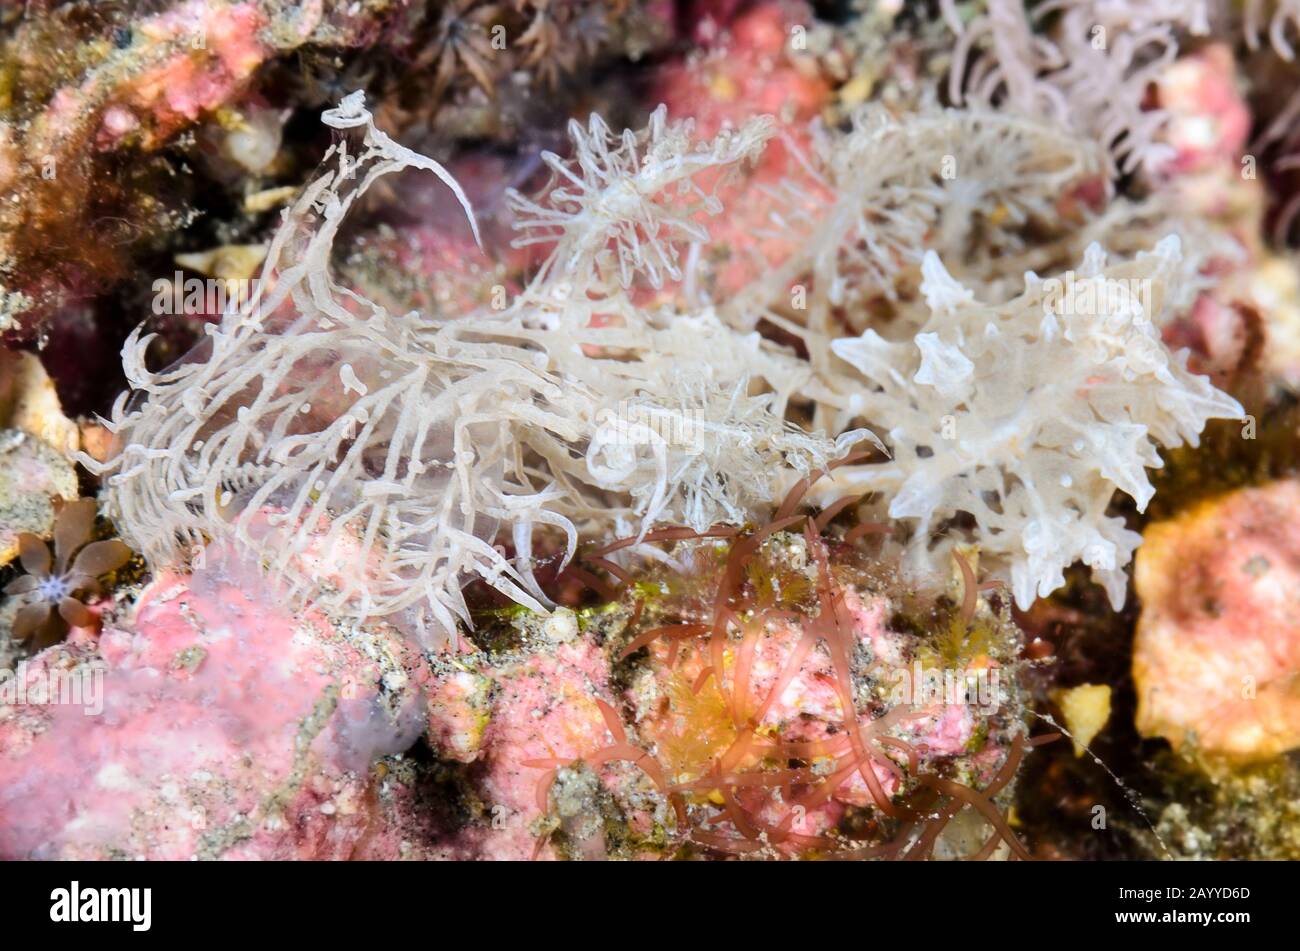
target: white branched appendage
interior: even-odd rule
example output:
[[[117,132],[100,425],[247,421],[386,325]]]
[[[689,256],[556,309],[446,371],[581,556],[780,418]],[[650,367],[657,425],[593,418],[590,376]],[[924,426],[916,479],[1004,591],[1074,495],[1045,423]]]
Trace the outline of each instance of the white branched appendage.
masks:
[[[434,172],[451,188],[474,223],[463,193],[442,166],[397,144],[375,128],[360,92],[323,114],[326,125],[362,133],[355,155],[345,138],[330,150],[336,166],[311,184],[289,210],[271,244],[258,295],[210,328],[203,346],[184,361],[158,374],[144,366],[150,337],[134,333],[123,348],[124,365],[135,396],[120,399],[107,425],[116,433],[117,454],[104,466],[83,455],[80,461],[105,477],[105,501],[125,537],[155,565],[177,564],[212,540],[234,543],[284,585],[289,596],[350,618],[388,617],[440,644],[471,621],[461,587],[475,576],[533,611],[549,605],[533,574],[534,529],[548,525],[564,541],[556,558],[572,558],[580,531],[597,536],[666,518],[704,527],[715,521],[741,521],[774,496],[790,468],[800,475],[835,458],[847,444],[797,430],[783,421],[785,399],[810,374],[805,363],[724,325],[709,312],[655,316],[633,307],[619,282],[634,273],[675,276],[679,266],[673,235],[695,236],[694,212],[714,207],[693,176],[752,156],[766,138],[761,121],[700,150],[658,112],[649,131],[610,143],[598,119],[577,140],[578,164],[565,172],[566,192],[534,207],[536,219],[557,223],[558,244],[552,260],[515,307],[439,321],[415,312],[397,315],[332,279],[329,260],[339,224],[355,200],[381,176],[413,166]],[[514,544],[513,556],[496,543],[500,535]]]
[[[718,193],[741,166],[756,159],[774,130],[770,117],[756,117],[701,144],[691,140],[692,122],[670,122],[661,105],[642,132],[613,135],[599,116],[568,125],[574,152],[569,160],[545,152],[552,179],[536,201],[511,193],[519,246],[553,245],[547,259],[501,322],[547,356],[547,364],[588,401],[572,414],[590,428],[582,459],[553,456],[546,471],[565,484],[589,483],[603,492],[577,513],[585,527],[614,518],[618,524],[645,533],[658,521],[671,520],[702,529],[718,521],[737,523],[778,495],[784,473],[803,475],[833,458],[863,434],[846,433],[835,443],[784,422],[789,402],[813,382],[813,368],[755,333],[732,330],[710,307],[664,291],[666,279],[692,285],[694,260],[685,245],[697,251],[710,237],[703,222],[723,210]],[[663,292],[653,308],[634,302],[631,293],[639,281]]]
[[[722,183],[716,174],[706,186],[696,177],[705,172],[734,169],[739,163],[756,160],[775,129],[770,117],[752,118],[736,131],[723,130],[709,143],[692,142],[692,121],[668,122],[666,106],[660,105],[652,114],[646,130],[614,135],[599,115],[592,114],[585,129],[575,120],[568,125],[575,153],[569,162],[548,151],[541,158],[552,171],[552,181],[541,204],[512,191],[509,198],[521,236],[514,242],[516,247],[554,243],[554,248],[534,279],[535,287],[558,279],[568,281],[576,291],[629,287],[639,274],[657,289],[668,279],[682,281],[681,243],[708,241],[709,233],[700,221],[701,214],[717,215],[723,208],[715,192]]]
[[[1105,513],[1116,488],[1130,495],[1143,511],[1154,492],[1145,469],[1162,465],[1155,446],[1195,445],[1209,418],[1241,418],[1241,405],[1186,368],[1186,352],[1169,353],[1154,322],[1169,293],[1168,282],[1179,273],[1179,241],[1171,236],[1132,262],[1109,267],[1099,246],[1090,247],[1078,272],[1046,281],[1027,274],[1024,294],[1004,306],[985,306],[949,275],[933,252],[924,260],[922,289],[932,318],[912,342],[888,342],[870,329],[859,337],[834,341],[833,351],[870,382],[863,415],[888,425],[895,458],[886,465],[860,468],[850,475],[862,488],[890,493],[889,515],[913,522],[911,553],[917,564],[932,565],[947,553],[932,544],[932,533],[960,513],[971,517],[983,560],[1009,577],[1016,602],[1023,608],[1064,584],[1063,569],[1079,560],[1091,567],[1117,609],[1123,605],[1127,584],[1124,570],[1142,537]]]
[[[1254,51],[1261,46],[1261,37],[1266,37],[1273,50],[1286,61],[1293,61],[1297,55],[1293,43],[1295,37],[1300,35],[1300,0],[1244,0],[1244,32],[1249,48]]]
[[[1031,6],[1022,0],[988,0],[980,14],[964,24],[953,0],[940,0],[946,20],[957,36],[949,78],[949,96],[954,103],[975,102],[1023,115],[1050,119],[1095,139],[1109,150],[1113,158],[1112,174],[1157,173],[1173,153],[1159,135],[1170,118],[1163,110],[1148,108],[1149,87],[1178,54],[1177,36],[1182,30],[1198,35],[1209,31],[1209,12],[1203,0],[1116,3],[1111,0],[1056,0]]]
[[[983,109],[957,110],[930,105],[901,118],[876,103],[856,109],[847,131],[815,126],[808,156],[791,145],[798,170],[772,189],[770,225],[762,236],[783,239],[794,248],[788,257],[760,265],[761,277],[726,304],[726,315],[735,323],[764,316],[804,339],[817,365],[825,344],[813,338],[829,334],[842,318],[861,323],[872,311],[873,302],[885,299],[897,307],[911,293],[924,251],[933,250],[987,284],[1001,259],[1026,251],[1025,231],[1050,229],[1059,223],[1061,196],[1102,176],[1105,168],[1105,150],[1051,122]],[[772,301],[786,299],[792,283],[809,284],[808,301],[794,323],[763,310]]]
[[[395,143],[373,126],[361,93],[354,93],[321,117],[333,129],[364,129],[361,150],[353,155],[345,138],[330,150],[336,166],[310,185],[288,211],[272,243],[258,294],[213,326],[197,356],[158,374],[145,370],[145,354],[152,337],[132,333],[122,352],[135,408],[121,397],[109,425],[116,435],[117,455],[102,468],[83,456],[82,463],[107,475],[105,499],[125,537],[155,566],[178,563],[211,540],[233,540],[295,595],[341,613],[362,617],[422,608],[445,631],[455,630],[454,615],[468,616],[460,593],[462,577],[475,573],[520,602],[532,603],[516,571],[490,544],[503,510],[526,501],[506,498],[498,477],[510,448],[498,406],[514,399],[532,400],[537,382],[517,360],[438,353],[436,335],[414,315],[394,315],[333,283],[328,262],[338,228],[349,207],[378,177],[410,166],[431,170],[447,183],[470,215],[461,189],[440,165]],[[495,377],[495,387],[484,386],[484,372]]]

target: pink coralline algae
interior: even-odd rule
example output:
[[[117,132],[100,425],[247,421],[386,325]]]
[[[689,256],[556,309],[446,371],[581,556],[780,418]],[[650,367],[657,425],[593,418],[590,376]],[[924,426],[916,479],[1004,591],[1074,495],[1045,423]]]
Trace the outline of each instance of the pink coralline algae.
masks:
[[[379,822],[368,776],[374,756],[407,748],[424,726],[417,697],[419,662],[398,639],[366,634],[347,637],[317,614],[288,615],[248,569],[204,568],[191,578],[162,574],[142,592],[130,627],[108,627],[98,641],[77,640],[39,655],[23,672],[28,681],[49,681],[48,672],[83,682],[83,696],[98,692],[103,710],[56,703],[9,704],[0,708],[0,855],[6,858],[346,858]]]
[[[780,134],[764,151],[759,162],[727,204],[729,214],[710,225],[715,242],[730,249],[726,260],[716,270],[717,291],[722,294],[733,293],[755,277],[761,260],[781,260],[791,252],[790,237],[781,237],[770,221],[773,204],[770,192],[786,175],[798,169],[790,147],[806,152],[810,145],[809,122],[817,117],[830,100],[831,86],[790,47],[791,30],[809,23],[810,12],[804,3],[760,3],[723,26],[705,19],[717,33],[711,49],[666,67],[657,80],[653,96],[666,104],[671,115],[692,118],[701,137],[713,136],[724,127],[736,127],[752,116],[772,114],[780,124]],[[727,4],[717,4],[718,12],[726,13]]]
[[[481,817],[422,847],[434,854],[515,859],[858,855],[993,854],[1003,838],[956,814],[973,801],[988,815],[1026,746],[1015,724],[1018,637],[979,599],[967,600],[960,616],[932,615],[895,595],[836,581],[852,649],[845,655],[801,605],[814,593],[816,568],[803,560],[803,537],[782,534],[755,554],[744,596],[758,599],[722,644],[708,635],[709,624],[668,618],[698,611],[696,596],[716,581],[708,568],[695,580],[648,574],[624,599],[577,613],[562,608],[548,619],[522,612],[488,623],[476,637],[485,647],[434,659],[426,736],[435,756],[459,767]],[[692,557],[679,547],[674,556],[706,565],[713,559],[706,549]],[[836,578],[853,574],[836,554]],[[913,622],[900,622],[900,609],[919,612]],[[852,692],[853,712],[845,714],[845,688]],[[779,606],[761,607],[780,587]],[[907,626],[918,622],[932,629],[921,634]]]
[[[1268,322],[1246,287],[1265,252],[1260,237],[1265,196],[1254,167],[1255,159],[1247,153],[1252,117],[1240,88],[1243,84],[1229,46],[1217,42],[1174,62],[1154,86],[1155,101],[1170,115],[1161,140],[1171,148],[1171,158],[1160,168],[1168,198],[1195,222],[1192,241],[1203,244],[1199,278],[1205,286],[1192,303],[1164,328],[1164,338],[1171,347],[1189,347],[1192,366],[1225,387],[1238,382],[1254,370]],[[1210,242],[1203,221],[1216,221],[1222,234]]]
[[[154,136],[165,137],[181,126],[198,118],[201,114],[224,103],[251,75],[272,51],[259,37],[269,20],[254,3],[239,3],[223,9],[195,0],[142,25],[142,35],[162,48],[167,44],[206,51],[206,56],[180,55],[142,72],[124,96],[125,102],[106,112],[100,132],[111,142],[116,129],[132,130],[136,127],[124,110],[125,104],[150,117]]]
[[[901,587],[884,567],[843,546],[842,540],[883,528],[871,523],[841,531],[791,512],[801,491],[796,487],[773,523],[752,532],[666,529],[647,538],[669,546],[664,568],[630,576],[611,559],[636,539],[610,544],[592,554],[590,565],[625,582],[623,600],[588,619],[584,636],[603,639],[621,694],[613,704],[590,691],[607,724],[599,749],[575,744],[526,765],[555,770],[570,762],[596,769],[614,761],[636,769],[639,785],[606,784],[627,822],[627,834],[642,850],[684,857],[871,857],[1026,854],[995,806],[1028,744],[1017,718],[1019,634],[977,590],[972,569],[958,606]],[[573,844],[562,826],[551,837],[567,855]]]
[[[452,738],[450,745],[464,751],[465,728],[481,731],[473,757],[481,764],[477,790],[488,807],[488,823],[462,832],[459,844],[483,858],[504,859],[555,858],[556,851],[546,838],[551,829],[582,822],[579,810],[566,808],[565,798],[584,784],[575,778],[583,757],[610,745],[602,709],[611,710],[616,698],[611,687],[608,661],[599,647],[587,639],[567,643],[538,645],[531,651],[512,653],[480,665],[482,682],[491,697],[490,709],[477,708],[461,699],[463,712],[456,714],[446,698],[463,689],[466,680],[455,676],[444,680],[431,697],[431,730]],[[594,804],[596,790],[617,796],[623,808],[630,808],[629,794],[637,779],[620,764],[611,763],[584,777],[591,787],[582,798]],[[583,830],[585,834],[574,836],[570,845],[590,857],[606,857],[602,830]]]
[[[1266,759],[1300,746],[1300,697],[1295,688],[1300,667],[1300,609],[1294,596],[1300,581],[1300,535],[1293,515],[1300,503],[1300,483],[1289,479],[1260,487],[1239,490],[1148,529],[1137,559],[1136,584],[1143,607],[1134,648],[1133,673],[1138,695],[1137,727],[1144,735],[1164,737],[1186,754],[1241,760]]]
[[[254,71],[273,51],[260,37],[270,20],[254,3],[214,4],[191,0],[135,26],[139,46],[134,54],[119,53],[85,76],[78,85],[59,88],[29,134],[29,145],[71,143],[81,139],[86,121],[98,121],[97,142],[102,149],[116,146],[124,135],[138,130],[142,146],[156,145],[205,112],[222,104],[243,89]]]
[[[784,744],[824,747],[819,760],[829,766],[844,717],[830,653],[822,648],[809,651],[801,643],[807,631],[797,622],[773,624],[724,657],[724,664],[743,696],[736,700],[745,718],[754,720],[756,732]],[[716,685],[707,646],[693,643],[676,649],[662,640],[651,644],[651,666],[635,681],[630,693],[642,731],[664,747],[683,781],[701,780],[709,764],[700,755],[718,752],[696,732],[699,713],[713,704],[722,715],[732,697]],[[980,724],[976,705],[942,703],[943,697],[931,704],[919,704],[897,720],[899,738],[925,751],[924,758],[962,756]],[[794,830],[809,838],[789,841],[787,849],[797,852],[811,840],[830,832],[845,814],[845,806],[873,807],[873,791],[859,769],[829,774],[827,800],[803,811],[803,828]],[[844,599],[862,652],[897,670],[906,670],[906,642],[886,624],[887,598],[872,597],[866,605],[856,592],[848,591]],[[780,820],[779,803],[768,802],[769,790],[757,786],[735,790],[753,813]],[[869,762],[878,789],[891,798],[900,791],[901,774],[882,757]],[[728,724],[714,723],[720,729],[713,740],[720,748],[735,742],[736,733]],[[787,669],[797,655],[804,654],[797,668]],[[743,658],[748,674],[735,673]],[[708,786],[707,779],[693,784],[700,790]]]
[[[959,611],[873,579],[871,562],[845,548],[839,530],[823,538],[809,516],[802,535],[776,529],[704,540],[673,529],[681,575],[652,572],[604,605],[543,615],[521,610],[484,614],[474,640],[428,655],[390,626],[332,620],[314,608],[293,616],[260,572],[211,545],[190,575],[162,572],[129,604],[110,607],[102,636],[81,628],[20,670],[25,690],[0,698],[0,856],[19,858],[625,858],[911,854],[1024,852],[994,806],[1026,747],[1014,687],[1019,634],[973,587],[964,587]],[[327,553],[311,546],[298,557],[326,583],[339,583]],[[56,702],[33,691],[56,681],[79,683],[84,703]],[[991,676],[992,690],[973,694],[969,686]],[[597,556],[592,565],[622,573],[612,561]],[[984,819],[961,818],[972,803]]]
[[[1157,85],[1157,98],[1160,106],[1172,114],[1165,138],[1175,151],[1163,173],[1180,174],[1215,163],[1237,164],[1246,147],[1251,125],[1251,114],[1236,85],[1237,76],[1231,48],[1219,42],[1178,61],[1166,70]]]

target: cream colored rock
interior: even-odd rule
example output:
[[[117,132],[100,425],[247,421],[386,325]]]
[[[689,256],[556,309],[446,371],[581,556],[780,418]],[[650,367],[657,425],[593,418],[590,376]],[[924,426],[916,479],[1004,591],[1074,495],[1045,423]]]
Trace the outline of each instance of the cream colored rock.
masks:
[[[75,499],[79,494],[75,471],[63,455],[41,440],[24,431],[15,429],[0,429],[0,565],[6,564],[18,555],[18,534],[29,532],[48,538],[52,534],[54,518],[53,498]]]
[[[1087,747],[1105,726],[1109,719],[1111,710],[1111,688],[1106,685],[1084,684],[1060,691],[1056,696],[1056,700],[1061,709],[1071,736],[1076,757],[1082,756]]]
[[[264,243],[243,245],[226,245],[200,252],[175,255],[174,260],[178,265],[216,279],[225,280],[248,280],[256,274],[267,254],[268,246]]]
[[[3,352],[0,356],[0,425],[24,431],[38,438],[65,455],[71,454],[79,448],[80,440],[77,426],[64,415],[55,387],[38,358],[29,353]]]
[[[1248,281],[1248,294],[1258,306],[1266,322],[1267,345],[1263,352],[1264,368],[1268,375],[1292,386],[1300,384],[1300,277],[1293,262],[1279,257],[1269,257],[1251,272]]]

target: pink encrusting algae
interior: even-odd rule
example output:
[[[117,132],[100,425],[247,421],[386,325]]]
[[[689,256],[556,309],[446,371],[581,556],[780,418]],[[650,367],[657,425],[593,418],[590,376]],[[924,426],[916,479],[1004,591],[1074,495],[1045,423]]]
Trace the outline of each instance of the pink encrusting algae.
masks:
[[[815,474],[795,486],[768,525],[747,532],[660,530],[643,541],[674,545],[669,561],[685,568],[630,575],[612,559],[637,539],[605,545],[588,556],[590,566],[625,582],[619,634],[612,638],[636,730],[609,729],[619,759],[636,764],[674,809],[664,834],[685,850],[717,855],[929,856],[952,818],[971,805],[989,830],[972,851],[989,858],[1003,842],[1013,855],[1028,856],[992,803],[1026,748],[1014,681],[1019,635],[971,590],[956,613],[886,580],[880,566],[842,541],[858,529],[828,529],[839,506],[819,519],[796,511]],[[951,690],[927,693],[925,684],[946,674]]]
[[[367,790],[373,756],[406,749],[424,728],[419,681],[427,672],[422,660],[393,634],[356,633],[351,639],[316,613],[286,614],[254,570],[227,562],[185,576],[162,574],[141,593],[130,628],[106,627],[101,637],[49,648],[25,672],[32,683],[58,678],[80,682],[85,703],[73,706],[46,701],[6,704],[0,711],[4,727],[0,753],[0,854],[7,858],[345,858],[378,820]]]

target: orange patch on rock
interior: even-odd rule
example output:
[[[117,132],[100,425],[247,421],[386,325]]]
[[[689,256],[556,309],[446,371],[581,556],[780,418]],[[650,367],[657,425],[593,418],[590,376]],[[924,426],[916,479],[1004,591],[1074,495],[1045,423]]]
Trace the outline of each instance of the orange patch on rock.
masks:
[[[1143,606],[1134,647],[1133,674],[1138,693],[1137,726],[1142,735],[1164,737],[1177,747],[1207,755],[1242,760],[1267,759],[1300,745],[1300,523],[1300,481],[1290,480],[1237,491],[1202,505],[1176,519],[1149,527],[1136,557],[1136,587]]]

